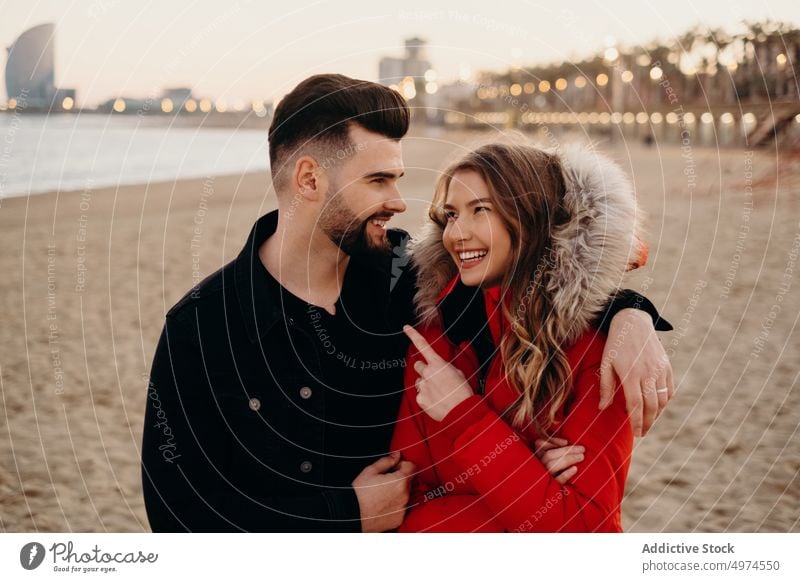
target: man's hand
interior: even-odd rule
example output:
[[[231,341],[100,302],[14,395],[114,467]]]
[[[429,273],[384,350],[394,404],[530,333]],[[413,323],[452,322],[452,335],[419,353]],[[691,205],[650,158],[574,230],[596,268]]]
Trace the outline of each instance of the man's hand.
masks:
[[[623,387],[632,428],[635,436],[640,437],[647,433],[659,413],[664,409],[674,393],[672,369],[665,351],[657,337],[651,318],[646,312],[631,308],[622,310],[612,319],[607,342],[604,350],[600,373],[600,410],[604,409],[612,402],[616,378],[620,379]]]
[[[467,380],[462,372],[439,356],[430,344],[413,327],[406,325],[403,329],[425,361],[416,361],[413,368],[419,376],[416,386],[418,393],[417,402],[425,413],[439,423],[454,407],[474,394]]]
[[[394,451],[391,455],[384,457],[365,467],[352,483],[360,506],[362,532],[383,532],[398,528],[403,520],[410,493],[411,477],[415,468],[412,462],[400,461],[400,453]]]

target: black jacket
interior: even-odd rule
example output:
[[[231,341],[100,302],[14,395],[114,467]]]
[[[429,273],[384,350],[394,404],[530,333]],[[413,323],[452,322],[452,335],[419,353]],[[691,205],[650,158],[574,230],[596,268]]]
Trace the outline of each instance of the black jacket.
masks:
[[[149,386],[142,449],[142,475],[145,504],[152,531],[360,531],[360,510],[351,482],[361,468],[387,452],[403,386],[404,360],[408,344],[400,328],[413,320],[414,277],[405,250],[408,234],[396,229],[387,233],[396,252],[384,258],[351,258],[341,295],[350,301],[345,306],[366,330],[361,369],[366,387],[374,386],[377,398],[361,398],[370,443],[354,436],[349,459],[326,453],[326,403],[332,398],[319,361],[327,345],[284,313],[280,287],[259,261],[258,248],[276,230],[277,211],[258,219],[239,257],[198,285],[169,310],[153,363]],[[624,307],[640,307],[659,317],[649,301],[631,292],[624,292],[610,304],[605,320]]]

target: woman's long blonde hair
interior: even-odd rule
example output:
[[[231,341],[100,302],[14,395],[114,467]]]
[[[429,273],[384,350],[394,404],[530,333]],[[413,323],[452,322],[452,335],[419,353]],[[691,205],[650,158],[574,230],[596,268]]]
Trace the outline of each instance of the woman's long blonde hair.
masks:
[[[503,313],[510,325],[510,330],[501,341],[500,351],[508,379],[519,392],[519,398],[508,413],[514,426],[521,428],[531,424],[539,434],[550,434],[557,414],[564,404],[572,387],[571,370],[563,349],[556,337],[551,295],[548,291],[547,279],[551,260],[551,231],[568,220],[562,204],[566,187],[560,161],[556,156],[527,145],[492,143],[472,151],[450,166],[440,177],[429,213],[431,219],[444,229],[447,221],[442,210],[453,175],[458,172],[473,171],[479,174],[486,183],[495,208],[510,233],[513,263],[501,282],[502,294],[510,293],[510,304],[501,301]]]

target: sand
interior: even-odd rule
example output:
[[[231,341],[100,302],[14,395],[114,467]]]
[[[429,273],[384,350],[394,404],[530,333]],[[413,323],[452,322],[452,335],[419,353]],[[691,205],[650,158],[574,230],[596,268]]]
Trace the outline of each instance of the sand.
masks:
[[[265,173],[6,199],[0,205],[0,311],[2,315],[0,365],[0,531],[149,532],[141,494],[139,456],[148,371],[166,310],[201,278],[236,256],[255,218],[274,208]],[[631,172],[649,220],[650,262],[633,276],[630,285],[644,290],[677,329],[661,336],[671,352],[678,392],[651,432],[637,443],[623,507],[626,531],[800,531],[800,390],[798,386],[800,342],[795,329],[800,311],[800,178],[800,161],[785,154],[695,148],[686,152],[674,145],[646,148],[636,143],[603,146]],[[403,144],[408,171],[402,188],[410,209],[394,223],[412,231],[417,228],[442,161],[473,139],[468,135],[430,132],[409,137]]]

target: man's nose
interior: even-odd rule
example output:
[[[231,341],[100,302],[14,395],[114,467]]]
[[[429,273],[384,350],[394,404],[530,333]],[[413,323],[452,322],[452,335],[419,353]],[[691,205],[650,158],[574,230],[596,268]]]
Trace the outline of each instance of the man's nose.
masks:
[[[384,203],[384,208],[394,213],[401,213],[406,211],[407,207],[405,202],[398,192],[396,196]]]

